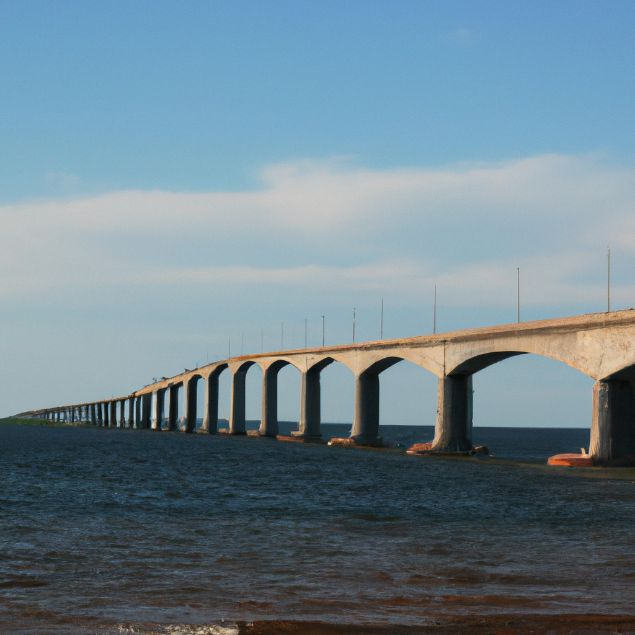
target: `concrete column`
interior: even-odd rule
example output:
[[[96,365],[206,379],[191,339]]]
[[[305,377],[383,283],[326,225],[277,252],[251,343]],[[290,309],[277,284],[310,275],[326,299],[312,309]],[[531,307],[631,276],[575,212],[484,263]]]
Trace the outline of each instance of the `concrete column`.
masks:
[[[126,423],[125,410],[126,400],[124,399],[119,401],[119,425],[122,429],[126,427]]]
[[[117,403],[116,401],[112,401],[109,405],[110,411],[109,416],[110,426],[114,428],[118,427],[117,408],[116,409]]]
[[[277,406],[277,388],[278,368],[271,366],[263,372],[262,383],[261,422],[259,428],[259,435],[264,436],[275,437],[278,433]]]
[[[245,408],[245,389],[246,369],[240,369],[232,374],[232,386],[230,411],[229,432],[234,435],[242,435],[246,434]]]
[[[108,402],[104,402],[103,406],[104,424],[105,427],[111,427],[112,423],[110,417],[110,403]]]
[[[178,396],[179,384],[170,386],[170,396],[168,418],[168,430],[173,431],[177,430],[178,424]]]
[[[161,389],[154,392],[153,407],[151,426],[152,430],[161,431],[164,415],[165,389]]]
[[[300,410],[299,435],[308,438],[321,438],[320,424],[321,422],[321,389],[320,380],[321,374],[320,370],[315,368],[301,374],[301,395]]]
[[[102,405],[101,403],[97,403],[96,405],[95,403],[97,418],[97,425],[100,427],[104,426],[103,425],[103,418]]]
[[[135,397],[134,418],[134,428],[139,430],[142,426],[141,409],[141,397]]]
[[[190,433],[195,432],[197,415],[197,386],[198,378],[191,378],[183,384],[183,394],[184,402],[183,415],[180,428],[185,432]]]
[[[128,416],[126,422],[128,423],[126,424],[129,429],[134,429],[134,397],[128,397]]]
[[[97,425],[97,419],[96,415],[95,404],[90,404],[89,407],[89,420],[92,425],[95,426]]]
[[[379,379],[378,374],[365,372],[355,377],[355,405],[353,425],[351,434],[351,438],[360,443],[379,443]]]
[[[595,382],[593,392],[593,415],[589,453],[596,463],[619,463],[630,464],[635,463],[635,382],[626,380],[607,380]]]
[[[151,424],[151,415],[152,393],[146,393],[140,398],[142,406],[141,425],[140,427],[143,429],[149,429]]]
[[[439,379],[438,388],[438,406],[434,440],[431,448],[436,451],[447,452],[465,452],[472,449],[472,424],[473,402],[472,375],[449,375]]]
[[[204,414],[201,429],[211,434],[216,434],[218,427],[218,396],[219,376],[217,372],[213,372],[204,380]]]

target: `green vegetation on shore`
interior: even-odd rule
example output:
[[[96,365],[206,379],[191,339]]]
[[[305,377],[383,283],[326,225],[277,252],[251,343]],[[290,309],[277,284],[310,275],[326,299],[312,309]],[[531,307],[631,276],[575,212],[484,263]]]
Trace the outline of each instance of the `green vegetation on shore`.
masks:
[[[59,422],[50,421],[43,419],[30,418],[16,417],[7,417],[5,418],[0,418],[0,425],[25,425],[36,426],[59,427],[81,427],[87,424]]]

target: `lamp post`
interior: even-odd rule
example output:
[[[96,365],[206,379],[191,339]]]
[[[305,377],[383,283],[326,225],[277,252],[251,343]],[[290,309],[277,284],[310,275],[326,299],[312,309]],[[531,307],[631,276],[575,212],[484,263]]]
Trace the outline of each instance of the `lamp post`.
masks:
[[[322,320],[322,345],[324,348],[325,344],[325,315],[323,315],[321,316]]]
[[[518,267],[516,268],[517,272],[517,305],[517,322],[520,323],[520,268]]]
[[[380,340],[383,340],[384,328],[384,299],[382,296],[381,300],[380,319]]]
[[[433,313],[433,334],[436,334],[437,330],[437,286],[435,283],[434,288]]]
[[[354,306],[352,316],[352,342],[355,343],[356,321],[356,310]]]
[[[611,251],[609,246],[607,249],[607,312],[611,312]]]

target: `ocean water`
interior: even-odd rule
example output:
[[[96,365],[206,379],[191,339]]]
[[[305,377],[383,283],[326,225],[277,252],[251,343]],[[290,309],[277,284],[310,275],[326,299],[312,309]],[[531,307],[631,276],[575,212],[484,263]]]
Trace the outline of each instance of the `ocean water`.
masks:
[[[635,470],[549,468],[543,464],[549,454],[588,446],[588,430],[476,428],[474,441],[491,446],[495,459],[448,459],[407,456],[398,450],[376,451],[282,443],[266,439],[98,429],[0,425],[0,633],[98,633],[153,632],[179,624],[229,624],[234,620],[289,619],[361,624],[424,624],[447,615],[509,613],[632,613],[635,594]],[[431,439],[431,429],[394,426],[382,430],[386,441],[406,443]],[[348,426],[325,426],[326,436],[346,434]]]

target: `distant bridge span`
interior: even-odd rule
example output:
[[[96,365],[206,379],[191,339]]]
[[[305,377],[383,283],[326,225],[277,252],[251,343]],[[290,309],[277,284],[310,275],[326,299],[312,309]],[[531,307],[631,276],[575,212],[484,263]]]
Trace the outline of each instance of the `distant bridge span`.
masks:
[[[246,355],[215,362],[144,387],[128,395],[98,401],[33,410],[21,415],[67,421],[86,420],[97,426],[163,429],[165,393],[170,390],[168,430],[194,431],[199,410],[197,402],[197,381],[204,381],[203,430],[215,434],[218,430],[218,386],[220,373],[228,369],[232,379],[229,434],[245,434],[245,376],[249,367],[256,364],[263,372],[262,413],[259,433],[264,436],[276,436],[278,432],[277,407],[277,377],[279,370],[290,363],[301,372],[301,407],[299,429],[293,434],[307,440],[320,438],[320,372],[331,363],[337,361],[350,369],[355,379],[355,407],[351,438],[360,445],[377,442],[379,430],[379,374],[394,364],[406,359],[438,377],[438,410],[433,448],[445,452],[470,450],[472,446],[472,375],[482,369],[515,355],[531,353],[563,362],[595,380],[590,445],[590,455],[599,463],[635,457],[635,309],[610,313],[589,314],[567,318],[519,323],[408,338]],[[178,389],[183,387],[183,418],[178,419]]]

